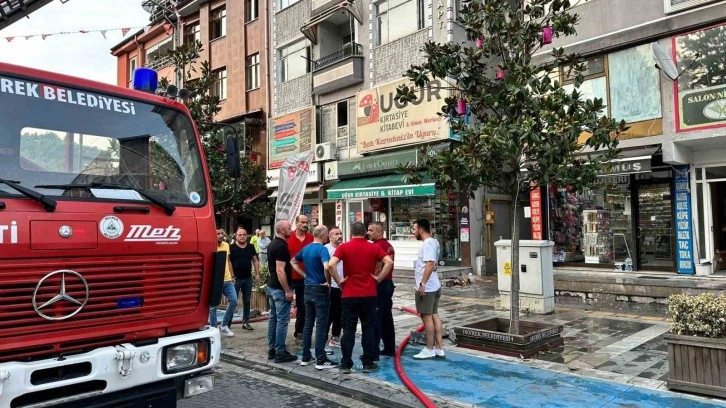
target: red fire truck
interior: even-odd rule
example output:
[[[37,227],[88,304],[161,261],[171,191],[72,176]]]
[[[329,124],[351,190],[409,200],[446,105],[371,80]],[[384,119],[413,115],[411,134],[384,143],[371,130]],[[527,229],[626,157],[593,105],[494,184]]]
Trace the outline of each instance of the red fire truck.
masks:
[[[220,359],[220,331],[206,326],[212,293],[216,239],[210,181],[197,130],[184,103],[154,94],[155,78],[147,77],[140,91],[0,63],[0,407],[94,407],[119,406],[174,407],[177,400],[213,389],[212,369]]]

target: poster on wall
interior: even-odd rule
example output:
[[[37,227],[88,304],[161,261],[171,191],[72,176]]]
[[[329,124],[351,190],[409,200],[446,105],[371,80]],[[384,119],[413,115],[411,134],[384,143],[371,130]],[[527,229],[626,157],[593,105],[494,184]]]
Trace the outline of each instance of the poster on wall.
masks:
[[[313,157],[313,151],[299,153],[287,158],[280,169],[280,175],[279,190],[275,212],[275,223],[282,220],[287,220],[292,222],[300,212],[307,182],[307,177]]]
[[[315,118],[314,109],[310,107],[282,116],[272,119],[271,133],[268,141],[269,155],[269,162],[268,169],[272,170],[281,168],[287,158],[295,154],[312,151],[315,135]]]
[[[410,84],[410,80],[406,79],[357,93],[356,125],[358,153],[364,153],[389,149],[407,145],[432,142],[438,140],[445,140],[451,137],[449,126],[445,119],[438,115],[444,103],[444,98],[450,95],[450,91],[443,88],[439,80],[430,81],[430,87],[420,89],[416,100],[403,104],[395,100],[396,88],[405,84]]]

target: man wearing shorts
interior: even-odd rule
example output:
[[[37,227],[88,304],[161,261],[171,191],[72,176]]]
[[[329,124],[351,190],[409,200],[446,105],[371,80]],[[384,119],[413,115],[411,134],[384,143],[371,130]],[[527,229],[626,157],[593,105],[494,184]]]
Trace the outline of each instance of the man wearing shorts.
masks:
[[[415,237],[419,240],[423,240],[423,244],[418,253],[415,266],[415,283],[417,287],[415,297],[416,308],[423,321],[426,341],[426,346],[417,354],[412,357],[415,359],[446,358],[442,343],[443,331],[442,323],[438,314],[438,307],[441,294],[441,286],[437,272],[437,267],[440,247],[438,241],[431,236],[430,223],[427,219],[417,219],[413,226]]]

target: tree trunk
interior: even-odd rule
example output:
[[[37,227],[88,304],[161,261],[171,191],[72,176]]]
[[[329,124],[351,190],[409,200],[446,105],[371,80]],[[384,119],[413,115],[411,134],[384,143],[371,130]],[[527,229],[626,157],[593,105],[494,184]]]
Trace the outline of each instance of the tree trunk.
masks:
[[[511,280],[510,297],[511,301],[510,306],[510,325],[509,334],[519,334],[519,311],[520,307],[519,296],[520,285],[519,262],[519,240],[520,236],[518,215],[517,211],[518,207],[518,194],[516,193],[511,195],[512,199],[511,208],[511,224],[512,228],[511,241]]]

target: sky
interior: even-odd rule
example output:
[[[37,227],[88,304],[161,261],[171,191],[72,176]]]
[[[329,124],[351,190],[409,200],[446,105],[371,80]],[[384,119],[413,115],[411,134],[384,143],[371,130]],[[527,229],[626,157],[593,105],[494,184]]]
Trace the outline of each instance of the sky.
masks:
[[[116,58],[111,55],[110,49],[123,39],[120,28],[131,28],[127,36],[131,35],[149,22],[148,15],[141,7],[141,0],[69,0],[64,4],[59,0],[54,1],[30,14],[29,18],[25,18],[0,31],[0,61],[91,79],[116,85]],[[43,40],[40,34],[49,34],[65,31],[76,32],[82,30],[106,30],[106,39],[98,32],[91,32],[84,34],[52,35]],[[29,39],[24,39],[28,35],[39,35]],[[6,37],[15,37],[10,43]]]

